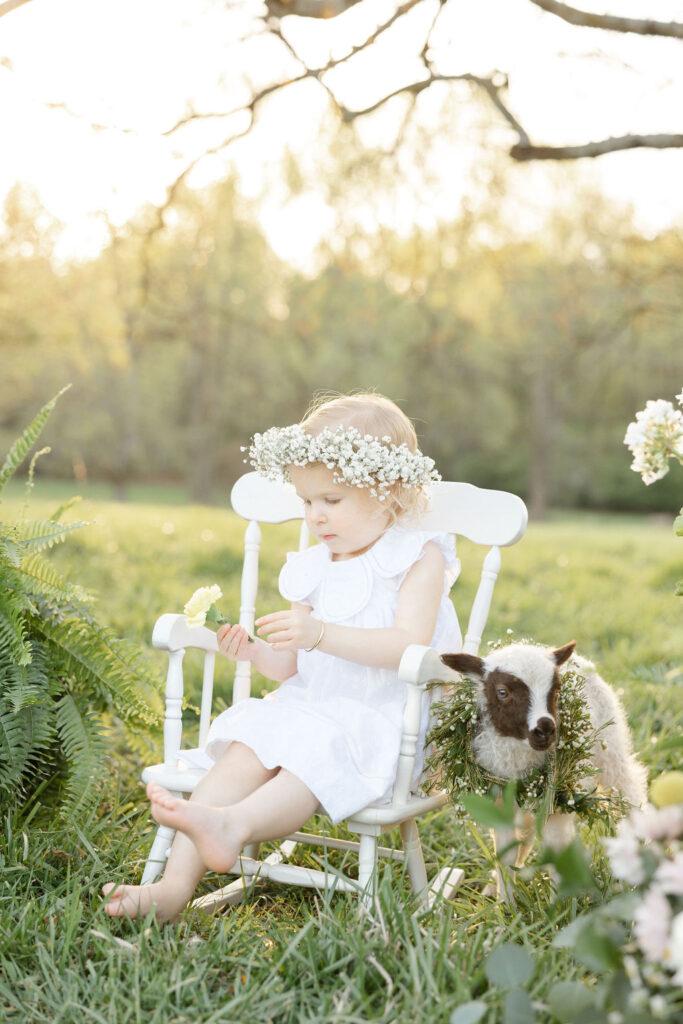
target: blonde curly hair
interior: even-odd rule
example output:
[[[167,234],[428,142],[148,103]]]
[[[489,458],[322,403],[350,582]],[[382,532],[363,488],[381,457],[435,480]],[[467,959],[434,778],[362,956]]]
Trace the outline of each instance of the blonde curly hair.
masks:
[[[390,442],[398,446],[405,445],[412,452],[419,451],[417,435],[413,424],[406,414],[390,399],[376,392],[364,391],[348,394],[322,392],[317,394],[298,425],[307,433],[314,437],[327,428],[334,430],[339,427],[353,427],[363,434],[369,434],[378,439],[390,438]],[[429,491],[423,486],[407,486],[399,483],[392,486],[384,502],[377,501],[378,514],[389,513],[389,526],[403,519],[418,519],[429,509]]]

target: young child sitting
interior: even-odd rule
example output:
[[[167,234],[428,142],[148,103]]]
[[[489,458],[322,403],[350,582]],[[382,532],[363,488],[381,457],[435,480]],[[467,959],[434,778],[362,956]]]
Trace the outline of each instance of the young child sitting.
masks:
[[[291,480],[304,504],[306,522],[319,544],[289,556],[279,578],[280,592],[291,608],[262,616],[255,623],[261,638],[252,643],[241,625],[223,625],[216,634],[221,653],[233,661],[251,660],[260,673],[282,684],[266,698],[243,700],[218,716],[211,726],[205,752],[215,761],[187,801],[175,797],[154,782],[146,787],[154,820],[177,830],[162,879],[149,886],[105,884],[106,912],[114,916],[146,914],[153,906],[159,920],[175,919],[189,901],[206,869],[226,871],[233,867],[245,845],[280,838],[301,827],[321,805],[335,823],[374,802],[390,799],[398,760],[406,688],[396,676],[402,654],[409,644],[431,645],[440,651],[460,650],[463,642],[449,592],[459,569],[452,536],[420,530],[417,520],[427,506],[429,484],[439,478],[432,461],[420,453],[413,424],[391,400],[373,393],[334,398],[314,407],[300,424],[255,435],[249,452],[255,469],[269,478]]]

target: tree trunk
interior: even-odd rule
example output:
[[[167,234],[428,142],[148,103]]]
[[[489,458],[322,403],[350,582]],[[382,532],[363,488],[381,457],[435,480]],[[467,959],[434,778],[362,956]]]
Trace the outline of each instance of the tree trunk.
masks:
[[[548,482],[551,463],[553,423],[549,367],[545,353],[539,352],[532,377],[531,394],[531,409],[532,419],[530,435],[531,439],[531,459],[529,479],[529,512],[532,519],[541,520],[546,518],[548,507]]]

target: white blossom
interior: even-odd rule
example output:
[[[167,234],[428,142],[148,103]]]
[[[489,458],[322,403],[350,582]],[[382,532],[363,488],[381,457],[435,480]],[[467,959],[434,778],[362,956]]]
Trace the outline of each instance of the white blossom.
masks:
[[[660,864],[655,873],[654,879],[665,893],[675,895],[683,895],[683,851],[679,851],[672,860],[665,860]]]
[[[676,971],[672,979],[674,984],[683,985],[683,912],[679,912],[673,919],[671,926],[668,957],[668,963],[670,967]]]
[[[621,821],[617,829],[617,836],[603,839],[611,864],[612,871],[615,876],[631,885],[637,885],[644,881],[645,875],[638,840],[628,821]]]
[[[660,399],[655,401],[647,401],[645,409],[636,414],[636,420],[628,425],[624,441],[634,456],[630,469],[641,474],[644,482],[648,485],[663,477],[669,471],[668,460],[672,457],[683,463],[683,413],[673,408],[673,403]],[[683,391],[677,398],[683,405]]]
[[[646,959],[651,962],[661,962],[668,953],[669,945],[669,926],[671,919],[671,909],[668,901],[659,887],[654,884],[646,893],[634,914],[634,933],[636,940]]]
[[[635,809],[630,816],[630,825],[636,837],[645,840],[666,840],[678,836],[683,825],[683,816],[679,805],[670,805],[659,808],[649,804],[643,809]]]

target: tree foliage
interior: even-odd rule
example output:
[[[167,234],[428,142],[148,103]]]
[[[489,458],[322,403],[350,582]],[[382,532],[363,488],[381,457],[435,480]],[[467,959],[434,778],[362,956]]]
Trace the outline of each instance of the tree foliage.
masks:
[[[336,244],[319,252],[319,269],[307,275],[284,264],[270,249],[258,223],[258,209],[245,201],[230,180],[204,190],[179,193],[167,228],[147,238],[148,211],[117,233],[99,257],[64,268],[0,236],[0,318],[10,321],[18,308],[26,319],[14,337],[2,335],[3,378],[0,382],[0,441],[9,444],[41,388],[74,380],[69,402],[47,429],[57,448],[52,471],[67,478],[110,480],[121,497],[131,480],[184,482],[193,500],[223,500],[228,486],[244,469],[241,447],[254,431],[299,420],[315,390],[347,390],[372,386],[393,396],[417,422],[423,448],[435,458],[443,476],[520,492],[540,515],[551,505],[664,509],[676,506],[675,482],[665,480],[645,491],[631,472],[623,440],[625,428],[646,399],[669,394],[678,368],[683,243],[675,229],[649,240],[634,234],[628,218],[599,196],[574,192],[569,214],[550,214],[529,240],[507,234],[494,198],[476,216],[465,206],[458,218],[402,236],[385,227],[370,233],[342,216]],[[352,196],[372,186],[357,168],[348,171]],[[25,233],[37,215],[24,205]]]

